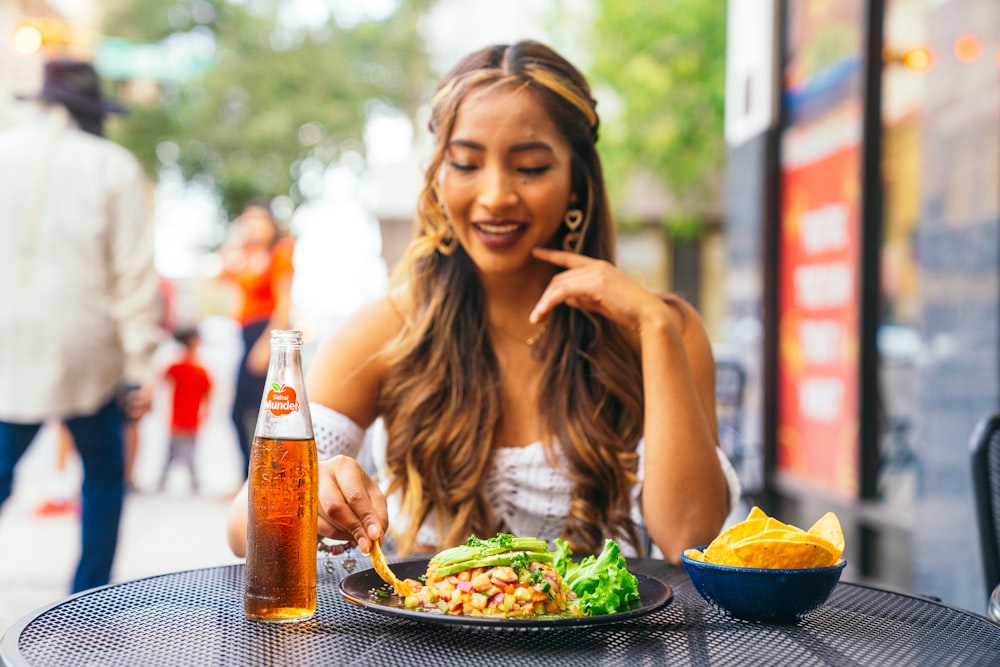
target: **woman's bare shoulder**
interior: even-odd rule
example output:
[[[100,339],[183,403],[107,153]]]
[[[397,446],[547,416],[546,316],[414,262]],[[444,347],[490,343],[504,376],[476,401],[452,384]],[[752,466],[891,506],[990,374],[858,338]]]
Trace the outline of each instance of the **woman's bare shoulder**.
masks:
[[[667,305],[673,308],[674,312],[678,315],[682,331],[687,332],[688,329],[692,329],[696,332],[704,330],[704,324],[701,316],[698,310],[688,301],[680,295],[675,293],[666,293],[662,292],[658,295]]]
[[[307,382],[310,399],[345,414],[359,424],[367,426],[374,418],[377,395],[388,366],[384,350],[399,333],[403,325],[403,318],[394,298],[385,297],[363,307],[339,324],[320,344],[309,366]]]
[[[395,295],[388,295],[362,307],[342,321],[330,334],[321,346],[325,348],[356,349],[367,356],[382,349],[400,333],[404,320]]]

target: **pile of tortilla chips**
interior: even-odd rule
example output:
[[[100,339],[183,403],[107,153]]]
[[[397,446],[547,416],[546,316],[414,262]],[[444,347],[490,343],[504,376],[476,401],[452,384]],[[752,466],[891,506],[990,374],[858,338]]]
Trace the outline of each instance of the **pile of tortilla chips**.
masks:
[[[841,558],[844,548],[844,538],[839,520],[833,512],[826,513],[807,531],[781,522],[771,517],[755,506],[750,511],[747,519],[725,530],[702,551],[690,548],[683,553],[690,559],[704,562],[731,566],[776,569],[791,569],[825,567],[836,564]]]

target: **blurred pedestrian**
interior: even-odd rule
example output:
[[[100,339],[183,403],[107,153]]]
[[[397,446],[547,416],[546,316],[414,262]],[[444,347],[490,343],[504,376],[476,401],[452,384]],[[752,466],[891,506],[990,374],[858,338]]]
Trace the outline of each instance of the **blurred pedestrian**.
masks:
[[[180,327],[174,334],[175,338],[183,347],[182,357],[169,366],[163,376],[172,385],[171,424],[168,452],[161,474],[159,485],[160,492],[164,491],[172,463],[181,463],[187,468],[192,492],[197,493],[199,486],[195,462],[195,446],[200,426],[207,412],[211,387],[211,380],[208,372],[199,359],[197,353],[200,341],[197,327]]]
[[[153,378],[152,356],[160,337],[149,186],[138,161],[129,151],[102,137],[105,114],[125,111],[120,105],[102,98],[99,77],[90,63],[59,59],[45,64],[43,87],[32,99],[39,102],[36,117],[30,123],[0,133],[0,212],[0,294],[0,477],[0,505],[11,495],[15,466],[46,420],[61,419],[69,431],[82,461],[81,516],[81,551],[71,588],[73,592],[109,583],[125,495],[123,425],[125,418],[138,419],[151,408]]]
[[[233,223],[230,241],[222,250],[223,268],[222,277],[237,287],[239,298],[237,317],[242,329],[243,352],[238,369],[231,413],[242,455],[242,474],[245,480],[248,471],[251,445],[264,386],[270,351],[269,335],[271,330],[289,328],[294,240],[283,233],[267,201],[257,200],[250,203]]]
[[[46,496],[35,511],[38,516],[60,515],[79,510],[79,503],[72,490],[72,477],[69,470],[69,462],[75,450],[71,434],[61,422],[52,425],[58,428],[57,445],[55,456],[54,469],[47,484]],[[136,489],[133,473],[139,446],[139,419],[126,417],[123,429],[123,439],[125,450],[125,478],[127,490],[132,491]],[[172,332],[175,318],[174,305],[174,285],[169,279],[161,277],[159,281],[159,299],[158,306],[160,314],[159,325],[162,333]]]
[[[35,515],[40,517],[62,515],[72,513],[79,509],[79,505],[73,485],[74,481],[69,469],[69,460],[75,449],[72,436],[66,426],[61,421],[55,420],[45,426],[56,431],[55,469],[51,471],[49,479],[46,484],[45,496],[42,502],[35,508]]]

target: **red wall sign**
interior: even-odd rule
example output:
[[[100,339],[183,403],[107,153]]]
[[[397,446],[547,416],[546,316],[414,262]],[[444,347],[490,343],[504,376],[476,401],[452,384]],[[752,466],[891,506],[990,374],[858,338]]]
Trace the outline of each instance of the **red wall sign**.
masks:
[[[777,467],[779,474],[847,498],[856,497],[859,489],[859,377],[862,139],[863,115],[862,76],[862,3],[855,0],[839,2],[789,2],[783,104],[788,121],[781,138],[781,195],[779,251],[777,414]]]

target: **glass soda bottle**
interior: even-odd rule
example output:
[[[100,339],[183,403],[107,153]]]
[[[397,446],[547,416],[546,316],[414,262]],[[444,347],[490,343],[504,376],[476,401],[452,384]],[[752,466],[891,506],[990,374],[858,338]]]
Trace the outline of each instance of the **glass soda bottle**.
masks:
[[[311,418],[303,378],[301,354],[302,336],[300,331],[273,330],[270,337],[271,355],[252,448],[248,477],[248,517],[246,566],[245,615],[251,619],[277,623],[307,620],[314,615],[316,606],[317,520],[317,454]]]

